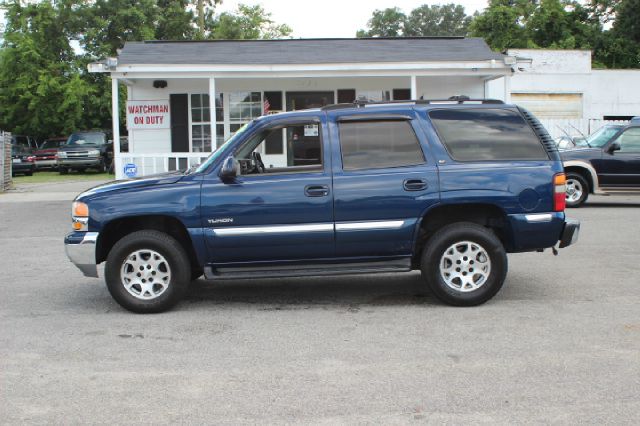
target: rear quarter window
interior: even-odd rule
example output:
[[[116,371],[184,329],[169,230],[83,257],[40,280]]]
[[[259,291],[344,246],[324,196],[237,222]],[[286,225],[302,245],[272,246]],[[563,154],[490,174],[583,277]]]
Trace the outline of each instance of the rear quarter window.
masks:
[[[442,142],[452,157],[458,161],[524,160],[548,160],[549,156],[538,138],[524,118],[516,111],[504,109],[484,109],[453,109],[431,110],[428,114]]]

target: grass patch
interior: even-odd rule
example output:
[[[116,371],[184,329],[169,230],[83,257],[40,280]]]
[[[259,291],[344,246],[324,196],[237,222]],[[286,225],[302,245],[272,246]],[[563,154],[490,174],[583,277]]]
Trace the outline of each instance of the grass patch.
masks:
[[[57,172],[47,171],[37,171],[31,176],[25,176],[21,175],[12,177],[14,184],[44,183],[51,182],[75,182],[97,180],[115,180],[115,175],[106,173],[88,172],[79,173],[73,171],[66,175],[62,175]]]

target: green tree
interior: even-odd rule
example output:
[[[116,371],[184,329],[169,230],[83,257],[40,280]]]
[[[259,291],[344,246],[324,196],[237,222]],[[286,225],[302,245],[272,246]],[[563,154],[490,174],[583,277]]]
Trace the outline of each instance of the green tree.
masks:
[[[494,49],[502,51],[508,48],[523,48],[528,47],[529,43],[526,27],[526,18],[530,15],[532,7],[528,2],[515,0],[490,0],[488,8],[474,19],[470,26],[470,31],[473,36],[484,38],[487,43]]]
[[[405,23],[404,36],[466,36],[469,25],[472,21],[472,17],[467,15],[463,6],[451,3],[442,5],[424,5],[412,10]]]
[[[359,30],[356,35],[358,37],[401,37],[404,33],[404,28],[407,18],[407,16],[397,7],[380,10],[375,10],[372,15],[367,24],[369,29],[365,30]]]
[[[187,40],[195,38],[197,31],[193,24],[195,17],[192,11],[188,7],[191,1],[185,0],[157,0],[157,4],[159,9],[159,13],[157,25],[155,31],[155,39],[160,40]]]
[[[236,12],[225,12],[212,19],[211,26],[210,38],[219,39],[274,39],[286,37],[290,35],[292,30],[287,24],[278,24],[271,19],[271,14],[265,11],[260,5],[250,6],[240,4]]]
[[[80,77],[74,61],[75,55],[69,43],[70,33],[66,30],[74,26],[66,20],[71,16],[68,9],[73,6],[72,2],[60,1],[54,6],[48,1],[23,5],[18,0],[4,4],[7,24],[0,56],[0,127],[14,132],[28,134],[43,138],[51,136],[68,134],[83,122],[85,101],[93,95],[92,90]]]

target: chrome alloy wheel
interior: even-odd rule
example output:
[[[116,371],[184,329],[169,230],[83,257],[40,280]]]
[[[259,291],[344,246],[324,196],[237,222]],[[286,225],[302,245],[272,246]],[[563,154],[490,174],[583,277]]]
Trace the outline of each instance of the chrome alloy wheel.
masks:
[[[567,202],[572,203],[578,202],[581,198],[583,194],[584,190],[583,185],[577,179],[573,179],[569,178],[566,182],[566,194],[565,198]]]
[[[476,290],[486,283],[491,273],[491,260],[486,250],[477,243],[469,241],[461,241],[453,244],[447,248],[441,258],[439,267],[441,276],[445,283],[451,288],[457,291],[464,292],[470,292]]]
[[[137,299],[146,300],[151,300],[157,298],[165,292],[169,285],[171,278],[171,270],[167,261],[162,255],[155,251],[146,249],[142,249],[133,252],[128,255],[123,262],[120,275],[122,284],[128,292]]]

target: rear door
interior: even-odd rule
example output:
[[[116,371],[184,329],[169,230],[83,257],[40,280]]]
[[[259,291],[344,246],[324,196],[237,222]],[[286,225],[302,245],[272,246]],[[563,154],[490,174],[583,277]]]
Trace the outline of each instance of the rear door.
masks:
[[[338,110],[329,113],[333,144],[332,148],[336,252],[337,256],[356,258],[408,257],[412,253],[417,221],[429,206],[439,201],[439,186],[437,168],[428,151],[428,145],[419,125],[417,116],[411,107],[395,108],[392,113],[379,113],[373,108],[346,112]]]

